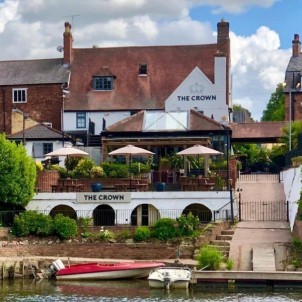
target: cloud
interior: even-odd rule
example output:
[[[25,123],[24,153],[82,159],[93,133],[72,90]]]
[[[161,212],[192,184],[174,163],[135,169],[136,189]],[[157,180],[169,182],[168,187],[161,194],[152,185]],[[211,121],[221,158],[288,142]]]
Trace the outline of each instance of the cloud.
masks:
[[[238,36],[234,33],[231,33],[232,71],[233,93],[233,102],[242,105],[251,111],[255,120],[260,120],[263,111],[266,107],[266,105],[270,98],[272,92],[274,92],[278,84],[284,81],[285,71],[291,54],[291,50],[281,50],[279,37],[276,32],[266,27],[260,27],[255,34],[247,37]]]
[[[224,12],[229,13],[234,13],[236,14],[241,13],[246,11],[250,8],[256,6],[267,8],[271,7],[272,5],[281,0],[227,0],[229,1],[223,0],[196,0],[192,2],[197,6],[203,6],[207,5],[213,7],[212,12],[214,14],[220,14]]]

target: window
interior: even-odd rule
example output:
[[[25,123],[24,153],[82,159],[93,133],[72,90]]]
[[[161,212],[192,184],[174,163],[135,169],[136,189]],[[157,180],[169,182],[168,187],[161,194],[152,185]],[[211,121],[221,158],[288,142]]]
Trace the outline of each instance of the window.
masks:
[[[86,128],[86,113],[84,112],[78,112],[76,115],[76,128]]]
[[[93,88],[96,90],[112,90],[113,88],[113,77],[111,76],[107,76],[105,77],[94,77],[93,80]]]
[[[13,103],[23,103],[27,102],[27,88],[14,88],[13,91]]]
[[[147,64],[140,64],[139,69],[139,75],[147,75]]]
[[[45,153],[46,154],[53,151],[53,143],[33,143],[33,148],[32,153],[34,158],[41,158],[45,157]]]

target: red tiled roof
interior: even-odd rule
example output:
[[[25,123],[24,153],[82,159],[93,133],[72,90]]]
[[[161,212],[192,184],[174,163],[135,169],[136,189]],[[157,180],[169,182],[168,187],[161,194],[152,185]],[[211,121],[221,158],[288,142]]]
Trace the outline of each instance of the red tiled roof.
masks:
[[[100,110],[131,110],[154,109],[164,109],[164,102],[169,96],[182,82],[191,72],[197,65],[207,77],[213,82],[214,80],[214,57],[217,50],[217,44],[208,44],[206,45],[165,46],[129,47],[103,48],[79,49],[73,49],[73,60],[71,65],[70,94],[65,102],[65,110],[89,110],[93,111]],[[114,87],[113,91],[94,91],[92,88],[92,76],[97,75],[104,69],[108,70],[115,76]],[[147,64],[148,76],[139,76],[139,64]]]
[[[254,139],[271,140],[275,140],[283,136],[282,129],[285,126],[287,122],[282,121],[278,122],[261,122],[239,123],[230,123],[229,126],[232,130],[232,140],[242,140],[246,141],[248,140],[252,141]]]

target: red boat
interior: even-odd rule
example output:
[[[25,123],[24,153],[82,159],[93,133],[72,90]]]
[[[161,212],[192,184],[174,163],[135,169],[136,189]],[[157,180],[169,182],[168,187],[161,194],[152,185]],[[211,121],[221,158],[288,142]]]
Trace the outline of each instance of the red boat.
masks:
[[[60,259],[53,262],[53,266],[55,271],[55,275],[57,280],[112,280],[117,279],[140,278],[144,278],[148,276],[151,271],[155,268],[161,267],[166,265],[164,263],[156,262],[128,262],[106,263],[85,263],[70,265],[66,268]]]

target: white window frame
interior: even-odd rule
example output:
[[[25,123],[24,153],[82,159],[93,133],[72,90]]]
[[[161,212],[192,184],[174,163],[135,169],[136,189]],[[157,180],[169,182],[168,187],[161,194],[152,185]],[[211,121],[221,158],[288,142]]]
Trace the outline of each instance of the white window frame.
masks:
[[[12,102],[15,103],[26,103],[27,101],[27,90],[29,89],[25,88],[13,88],[12,95]],[[16,95],[16,100],[15,97],[15,93]]]

